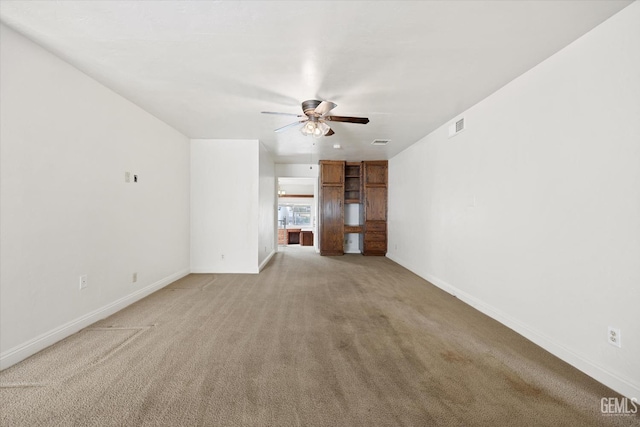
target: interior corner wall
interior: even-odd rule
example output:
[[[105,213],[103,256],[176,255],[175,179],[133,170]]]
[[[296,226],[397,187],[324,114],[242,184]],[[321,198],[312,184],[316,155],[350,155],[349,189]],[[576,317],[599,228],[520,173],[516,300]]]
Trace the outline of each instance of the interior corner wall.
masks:
[[[447,123],[389,161],[389,257],[513,329],[613,389],[629,397],[640,398],[640,170],[640,2],[635,2],[579,39],[459,116],[465,119],[466,130],[449,139]],[[621,329],[622,348],[613,347],[607,340],[609,326]]]
[[[259,140],[249,140],[193,139],[191,143],[191,272],[196,273],[258,273],[259,231]]]
[[[0,299],[0,367],[7,367],[189,273],[189,140],[185,136],[8,27],[0,25]],[[125,183],[126,171],[138,176],[138,182]],[[79,290],[80,275],[87,275],[87,288]]]
[[[275,167],[273,159],[267,149],[260,142],[259,147],[259,196],[258,219],[258,259],[259,269],[263,268],[274,254],[277,245],[276,232],[276,211],[277,207],[276,198],[276,190]]]

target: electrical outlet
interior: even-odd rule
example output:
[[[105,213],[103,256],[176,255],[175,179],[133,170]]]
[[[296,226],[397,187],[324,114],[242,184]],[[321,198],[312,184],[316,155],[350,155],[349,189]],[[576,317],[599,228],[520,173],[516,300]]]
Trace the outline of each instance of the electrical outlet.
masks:
[[[224,254],[221,254],[221,260],[224,260],[225,256]]]
[[[79,279],[79,289],[81,290],[86,288],[87,286],[87,275],[81,275]]]
[[[610,326],[609,328],[608,326],[608,332],[607,339],[610,344],[615,346],[621,348],[621,334],[620,329],[616,328],[614,328]]]
[[[137,272],[134,272],[132,276],[132,281],[133,283],[137,282]]]
[[[130,172],[125,172],[125,182],[128,183],[130,182]]]

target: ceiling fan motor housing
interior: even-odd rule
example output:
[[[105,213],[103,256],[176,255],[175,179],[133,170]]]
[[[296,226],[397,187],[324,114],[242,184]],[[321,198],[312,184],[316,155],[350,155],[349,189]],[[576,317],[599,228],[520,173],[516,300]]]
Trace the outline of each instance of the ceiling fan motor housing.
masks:
[[[320,105],[321,101],[317,100],[309,100],[302,102],[302,108],[305,115],[309,116],[313,114],[317,106]]]

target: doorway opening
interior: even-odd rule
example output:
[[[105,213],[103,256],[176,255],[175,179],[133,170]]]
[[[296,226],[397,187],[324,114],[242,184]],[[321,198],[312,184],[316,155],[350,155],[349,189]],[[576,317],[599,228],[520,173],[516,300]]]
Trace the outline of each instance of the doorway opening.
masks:
[[[280,177],[278,181],[278,210],[277,214],[278,234],[278,247],[285,247],[290,245],[316,247],[316,203],[315,192],[316,180],[312,178],[302,178]]]

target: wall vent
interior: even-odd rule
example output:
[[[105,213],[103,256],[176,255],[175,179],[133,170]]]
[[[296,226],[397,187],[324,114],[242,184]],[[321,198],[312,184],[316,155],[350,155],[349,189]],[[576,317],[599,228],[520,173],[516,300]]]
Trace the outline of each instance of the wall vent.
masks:
[[[371,142],[372,145],[376,145],[380,146],[382,145],[386,145],[391,141],[389,140],[377,139]]]
[[[452,123],[449,127],[449,137],[452,137],[465,130],[465,121],[464,117],[462,117]]]

